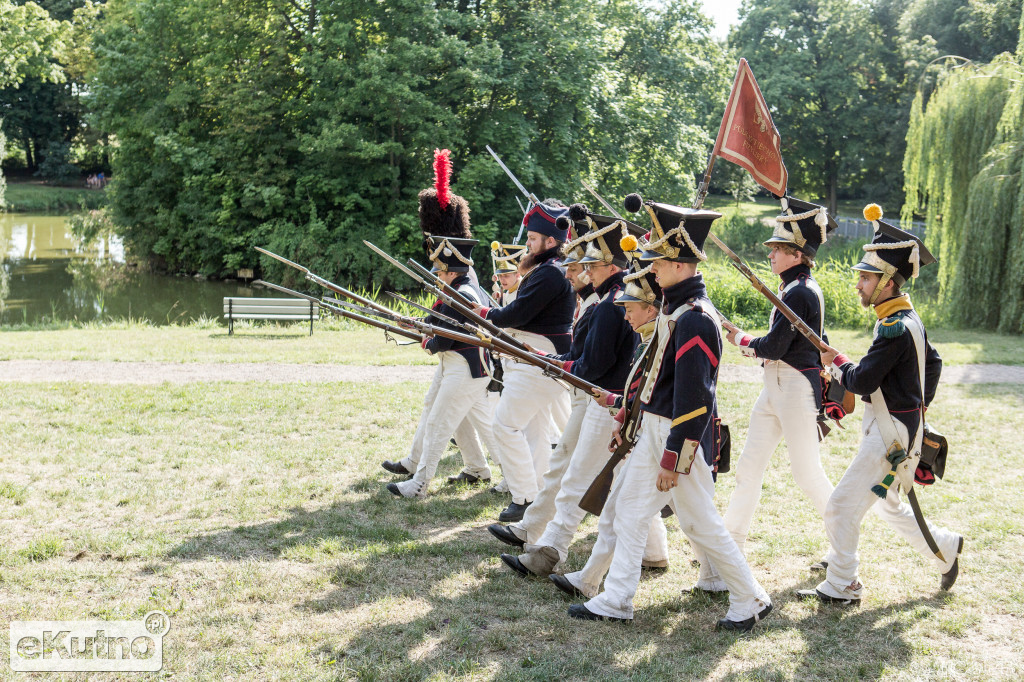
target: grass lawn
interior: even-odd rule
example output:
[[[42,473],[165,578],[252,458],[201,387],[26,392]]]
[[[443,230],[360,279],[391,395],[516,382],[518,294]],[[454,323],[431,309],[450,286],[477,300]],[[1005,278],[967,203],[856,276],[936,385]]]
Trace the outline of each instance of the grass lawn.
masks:
[[[425,383],[393,384],[379,390],[364,384],[287,385],[212,383],[155,386],[0,383],[4,474],[0,479],[3,544],[0,548],[0,611],[5,619],[136,619],[156,608],[170,615],[162,676],[178,679],[410,680],[909,679],[1019,680],[1024,674],[1024,589],[1019,578],[1024,511],[1017,415],[1024,406],[1024,386],[943,386],[928,417],[953,443],[946,480],[920,494],[925,515],[967,536],[959,583],[949,595],[938,591],[939,573],[869,514],[860,546],[867,597],[856,610],[834,610],[794,599],[793,591],[816,583],[805,568],[826,550],[820,520],[794,485],[779,452],[766,479],[763,501],[747,546],[752,568],[776,602],[776,611],[750,636],[714,632],[725,602],[680,594],[697,578],[688,547],[676,523],[670,520],[671,570],[641,582],[633,625],[572,622],[564,613],[569,603],[549,583],[525,580],[505,569],[497,556],[504,548],[485,531],[505,502],[482,489],[433,487],[426,501],[395,500],[382,486],[393,479],[378,464],[403,455],[415,427]],[[733,384],[719,388],[723,414],[732,425],[738,453],[757,385]],[[830,436],[823,455],[829,476],[836,481],[856,449],[860,409],[844,432]],[[581,567],[594,540],[595,519],[588,519],[570,553],[569,569]],[[724,509],[734,484],[728,473],[718,483],[717,504]],[[444,459],[437,478],[458,471],[457,456]],[[354,336],[329,336],[338,347],[354,344]],[[154,331],[157,353],[174,354]],[[7,648],[8,628],[0,628],[0,648]],[[298,358],[298,348],[280,354]]]
[[[92,325],[75,329],[7,331],[0,332],[0,360],[67,360],[193,362],[258,362],[392,365],[431,364],[436,362],[414,345],[400,347],[384,341],[383,332],[332,320],[309,337],[307,325],[285,326],[236,324],[235,335],[228,336],[226,328],[215,324],[159,327],[135,324]],[[929,338],[939,351],[946,365],[988,363],[1024,365],[1024,337],[981,332],[929,329]],[[830,330],[830,341],[835,347],[856,357],[862,356],[870,344],[870,330]],[[739,363],[757,364],[741,357],[734,347],[726,348],[727,357]],[[757,336],[766,330],[748,330]]]
[[[12,212],[25,213],[56,214],[72,213],[87,209],[98,208],[106,204],[105,192],[81,187],[57,187],[34,181],[8,181],[5,196],[5,210]]]

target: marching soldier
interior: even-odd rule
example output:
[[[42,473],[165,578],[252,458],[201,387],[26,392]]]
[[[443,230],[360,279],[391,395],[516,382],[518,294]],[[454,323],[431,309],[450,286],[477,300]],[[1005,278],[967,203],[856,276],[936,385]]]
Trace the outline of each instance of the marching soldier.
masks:
[[[858,364],[833,349],[821,355],[823,363],[846,390],[864,397],[865,405],[860,449],[830,497],[825,510],[825,528],[833,549],[824,580],[813,590],[800,591],[801,596],[817,598],[826,603],[852,604],[860,601],[864,589],[859,579],[858,545],[861,520],[872,506],[895,530],[941,570],[940,588],[948,591],[956,581],[964,537],[925,521],[916,509],[901,501],[894,482],[915,502],[913,486],[924,430],[924,412],[934,397],[941,370],[941,358],[928,341],[922,321],[901,287],[919,272],[920,267],[936,262],[920,239],[881,220],[882,210],[873,203],[863,213],[876,229],[872,242],[864,247],[865,255],[853,269],[859,271],[857,291],[863,307],[873,307],[876,317],[873,343]]]
[[[521,264],[530,271],[522,278],[515,300],[508,305],[497,308],[474,307],[479,314],[536,350],[552,353],[563,353],[569,350],[571,340],[569,331],[575,308],[575,293],[556,264],[560,250],[567,238],[567,230],[556,225],[556,220],[568,210],[542,203],[532,207],[524,217],[528,251]],[[567,391],[559,384],[546,377],[540,368],[512,361],[504,363],[504,387],[495,413],[494,434],[500,445],[500,460],[513,500],[498,518],[502,522],[519,521],[538,493],[538,483],[546,470],[551,452],[548,425],[553,403],[560,400],[568,402]]]
[[[515,298],[521,279],[519,271],[519,263],[522,257],[526,252],[526,247],[522,245],[504,244],[496,241],[491,243],[492,255],[492,262],[495,279],[495,300],[502,306],[510,304]]]
[[[621,243],[625,237],[632,237],[632,244],[643,231],[639,226],[621,219],[593,214],[580,205],[579,210],[590,225],[585,255],[580,261],[587,269],[590,280],[600,301],[593,309],[582,351],[578,357],[553,356],[563,369],[610,392],[622,392],[631,364],[638,337],[624,317],[624,308],[615,302],[623,287],[624,270],[628,262]],[[524,575],[548,576],[566,557],[569,545],[585,514],[578,503],[607,460],[607,442],[615,423],[606,406],[587,400],[579,437],[560,478],[545,477],[547,485],[541,495],[554,493],[554,516],[546,525],[540,537],[525,546],[526,552],[518,557],[508,554],[501,555],[502,560],[514,570]]]
[[[445,338],[435,336],[424,339],[423,346],[428,353],[439,355],[440,380],[438,389],[425,415],[421,455],[413,477],[408,481],[387,484],[387,489],[398,497],[423,497],[453,432],[466,418],[478,434],[483,434],[489,450],[498,451],[490,428],[493,413],[488,391],[490,357],[482,349]],[[425,242],[437,277],[471,300],[479,302],[485,299],[483,292],[472,285],[467,274],[472,264],[471,253],[476,240],[451,237],[430,237]],[[479,479],[490,480],[490,474],[485,461],[473,468],[479,473],[462,472],[463,480],[474,483]],[[444,303],[434,305],[439,314],[461,321],[465,319],[459,312]],[[428,321],[438,326],[452,327],[441,318],[433,320],[428,316]],[[478,448],[466,448],[467,443],[459,442],[464,458],[468,449],[478,451]],[[477,441],[475,433],[470,441]]]
[[[526,245],[504,244],[494,240],[491,245],[495,300],[501,306],[509,305],[515,299],[522,276],[519,270],[519,264],[522,257],[526,252]],[[499,357],[493,356],[493,381],[490,390],[500,392],[503,376],[503,364]],[[502,494],[509,493],[507,480],[503,479],[489,489],[491,493]],[[499,453],[492,450],[491,457],[500,467]]]
[[[722,344],[717,313],[709,300],[697,263],[707,259],[701,248],[718,213],[642,201],[638,195],[628,196],[626,210],[636,211],[645,206],[653,224],[652,239],[640,258],[649,261],[663,291],[663,308],[658,320],[652,370],[639,390],[642,408],[640,435],[618,491],[614,521],[615,551],[602,592],[585,603],[571,606],[568,615],[580,619],[629,621],[633,619],[633,598],[639,583],[641,560],[652,516],[672,500],[679,521],[694,544],[706,553],[729,589],[730,608],[725,618],[718,621],[718,628],[746,631],[771,612],[773,606],[765,590],[759,585],[717,511],[709,491],[718,444],[716,385]]]
[[[471,239],[469,208],[465,199],[450,192],[449,184],[451,169],[449,150],[435,150],[435,185],[421,191],[418,198],[420,226],[425,238],[424,246],[438,276],[473,300],[486,300],[483,292],[468,280],[473,271],[471,253],[476,241]],[[446,393],[451,393],[457,379],[464,380],[463,363],[472,379],[486,378],[489,371],[489,358],[479,349],[457,346],[446,339],[432,338],[424,345],[428,353],[439,353],[441,359],[425,398],[423,411],[407,457],[397,462],[385,461],[381,466],[391,473],[413,477],[424,462],[424,452],[434,456],[440,434],[428,432],[445,408]],[[490,427],[493,410],[485,391],[481,399],[464,410],[458,406],[451,412],[461,416],[444,429],[448,432],[435,455],[439,460],[453,430],[463,459],[464,467],[458,476],[449,478],[449,482],[465,481],[472,483],[489,480],[491,474],[477,434],[473,428],[474,422],[492,454],[496,452]],[[426,487],[436,468],[436,461],[429,470],[429,475],[416,486],[411,481],[387,486],[392,492],[406,496],[425,496]],[[438,302],[434,307],[455,320],[461,317],[457,312]],[[466,384],[467,395],[478,397]]]
[[[555,513],[555,500],[561,480],[580,435],[580,430],[590,397],[586,392],[570,387],[570,412],[557,444],[550,457],[547,471],[543,475],[538,496],[526,511],[522,519],[510,525],[493,524],[488,527],[489,532],[504,543],[517,547],[536,541]],[[572,342],[568,353],[557,357],[567,359],[575,359],[581,356],[589,327],[590,316],[598,299],[580,261],[584,257],[589,226],[581,205],[572,205],[569,215],[579,218],[561,217],[558,224],[569,233],[572,239],[563,246],[565,277],[576,293],[577,304],[572,326]]]
[[[736,485],[724,517],[726,526],[742,552],[760,498],[764,473],[780,440],[785,439],[794,480],[822,516],[833,487],[821,465],[817,422],[823,399],[822,366],[818,349],[792,326],[784,316],[773,309],[767,335],[755,338],[728,322],[723,323],[730,343],[739,346],[743,355],[762,360],[763,388],[753,408],[746,442],[735,468]],[[780,277],[780,299],[824,340],[824,296],[811,272],[816,252],[836,225],[823,207],[788,197],[782,197],[783,214],[779,217],[772,237],[763,243],[771,249],[768,256],[774,274]]]
[[[623,278],[624,288],[614,303],[623,307],[625,318],[640,338],[634,354],[628,381],[629,400],[633,400],[639,387],[645,351],[653,336],[657,317],[661,308],[661,289],[649,264],[645,267],[635,260],[631,272]],[[553,572],[548,578],[561,590],[574,597],[593,598],[599,593],[601,583],[612,561],[616,540],[614,532],[615,509],[624,474],[632,459],[628,457],[616,473],[607,499],[600,515],[597,540],[583,569],[563,576]],[[668,559],[667,532],[660,511],[651,517],[642,565],[667,569]],[[620,423],[624,416],[625,404],[623,396],[605,394],[598,398],[598,404],[608,405],[617,412],[615,421]]]

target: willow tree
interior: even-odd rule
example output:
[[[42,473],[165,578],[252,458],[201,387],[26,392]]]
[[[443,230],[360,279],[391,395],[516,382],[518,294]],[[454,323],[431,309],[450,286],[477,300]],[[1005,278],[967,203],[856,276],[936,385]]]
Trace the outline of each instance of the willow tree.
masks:
[[[952,324],[1018,333],[1024,331],[1024,279],[1019,266],[1024,256],[1024,185],[1020,182],[1024,163],[1024,89],[1020,56],[1002,55],[986,65],[958,67],[945,75],[925,106],[919,92],[912,108],[904,165],[906,197],[903,219],[922,213],[926,215],[928,245],[939,258],[940,301]]]

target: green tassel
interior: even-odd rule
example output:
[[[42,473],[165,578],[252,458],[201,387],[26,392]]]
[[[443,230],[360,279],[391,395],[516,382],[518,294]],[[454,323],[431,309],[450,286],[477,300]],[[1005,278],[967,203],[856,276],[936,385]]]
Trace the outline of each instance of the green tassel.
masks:
[[[893,469],[885,477],[881,483],[872,487],[872,492],[882,499],[886,499],[888,490],[894,481],[895,477],[895,469]]]
[[[894,468],[900,463],[908,457],[907,453],[900,447],[894,443],[894,449],[889,452],[886,457],[887,459]]]

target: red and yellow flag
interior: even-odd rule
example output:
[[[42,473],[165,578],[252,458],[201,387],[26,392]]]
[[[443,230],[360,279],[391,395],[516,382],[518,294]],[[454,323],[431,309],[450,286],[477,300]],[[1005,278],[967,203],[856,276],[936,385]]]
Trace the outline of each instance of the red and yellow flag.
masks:
[[[777,196],[785,195],[788,179],[788,173],[782,159],[780,148],[780,136],[772,121],[768,108],[746,60],[741,58],[715,145],[715,154],[746,169],[757,183]]]

